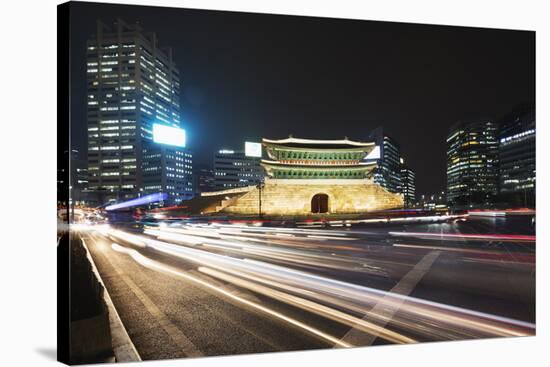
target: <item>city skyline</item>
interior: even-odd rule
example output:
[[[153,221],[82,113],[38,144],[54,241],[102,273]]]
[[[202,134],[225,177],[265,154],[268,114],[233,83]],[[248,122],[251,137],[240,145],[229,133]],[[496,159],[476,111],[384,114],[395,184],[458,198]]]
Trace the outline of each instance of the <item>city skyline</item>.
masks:
[[[341,138],[345,135],[358,140],[365,140],[371,130],[381,125],[399,142],[408,166],[416,172],[416,185],[418,193],[437,192],[445,188],[445,140],[450,126],[460,119],[485,117],[496,120],[521,102],[531,103],[534,98],[534,63],[531,59],[534,36],[528,32],[390,23],[364,22],[314,18],[199,11],[178,9],[177,16],[168,8],[133,7],[114,5],[90,6],[76,2],[75,12],[84,20],[74,27],[79,30],[73,40],[75,60],[72,77],[73,91],[73,119],[77,127],[85,107],[85,91],[81,90],[82,71],[77,59],[86,57],[77,51],[82,47],[79,37],[88,37],[95,27],[96,18],[109,23],[118,14],[129,24],[137,20],[147,30],[157,33],[161,45],[173,47],[175,64],[182,73],[182,125],[186,130],[196,163],[209,163],[214,151],[224,148],[242,149],[245,140],[258,140],[262,137],[285,137],[289,134],[312,138]],[[334,38],[345,39],[347,34],[357,42],[351,42],[348,37],[342,46],[352,50],[339,62]],[[181,18],[181,22],[171,22],[169,27],[152,19],[161,12],[164,16]],[[320,35],[330,35],[326,39],[333,49],[331,54],[324,54],[318,40]],[[85,128],[82,135],[74,135],[75,148],[85,151]],[[424,52],[435,46],[444,50],[436,50],[436,62],[429,63]],[[273,54],[278,47],[288,47],[295,58]],[[441,90],[456,103],[449,108],[450,100],[443,104],[436,92]],[[285,70],[290,84],[284,85],[273,78]],[[367,50],[355,47],[370,34],[378,37],[366,41]],[[449,55],[462,57],[463,66],[443,54],[454,46]],[[473,55],[472,48],[484,56],[474,60],[464,59],[466,53]],[[504,56],[511,43],[520,48],[518,52]],[[415,46],[406,46],[403,42],[417,41],[413,35],[422,36],[422,42],[412,42]],[[322,68],[314,63],[314,58],[324,56]],[[235,99],[244,99],[251,108],[245,109]],[[198,28],[193,35],[178,30],[183,29]],[[219,134],[212,133],[212,126],[222,127]],[[402,86],[392,95],[390,85]],[[426,134],[425,125],[430,125],[434,134]],[[288,38],[288,32],[295,32],[298,37]],[[360,79],[353,79],[351,74],[359,72]],[[304,72],[304,65],[310,65],[311,72]],[[411,89],[420,78],[425,82]],[[283,88],[291,88],[289,93],[281,94]],[[484,100],[475,101],[480,95],[485,95]],[[423,34],[428,29],[440,31]],[[366,59],[370,62],[363,64],[358,61]],[[229,72],[220,70],[222,64]],[[206,41],[209,47],[199,46]],[[432,91],[429,86],[440,86]],[[206,25],[212,26],[204,33]]]
[[[69,2],[58,6],[58,85],[59,113],[69,112],[69,124],[58,123],[57,211],[58,293],[58,360],[68,363],[103,363],[419,343],[536,335],[536,234],[537,230],[536,119],[534,96],[534,32],[230,12]]]

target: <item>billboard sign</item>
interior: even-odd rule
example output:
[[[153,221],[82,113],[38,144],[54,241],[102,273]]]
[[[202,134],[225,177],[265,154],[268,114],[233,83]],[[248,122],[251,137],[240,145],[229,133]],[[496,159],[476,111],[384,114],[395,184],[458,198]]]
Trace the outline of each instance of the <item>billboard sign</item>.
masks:
[[[155,123],[153,126],[153,141],[157,143],[162,144],[170,145],[180,147],[186,147],[186,133],[184,129],[174,127]]]
[[[378,145],[376,145],[374,149],[365,157],[365,160],[377,160],[381,158],[380,153],[380,146]]]
[[[262,155],[262,147],[261,143],[251,142],[245,142],[245,155],[248,157],[261,157]]]

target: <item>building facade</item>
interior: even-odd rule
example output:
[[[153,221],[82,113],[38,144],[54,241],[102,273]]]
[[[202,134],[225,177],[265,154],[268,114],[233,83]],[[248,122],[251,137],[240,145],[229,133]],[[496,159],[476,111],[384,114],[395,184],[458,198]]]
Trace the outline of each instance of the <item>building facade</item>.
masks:
[[[472,122],[459,122],[452,127],[447,138],[447,201],[454,206],[476,207],[494,203],[498,190],[498,131],[497,124],[491,121],[476,121]]]
[[[246,156],[244,151],[238,151],[223,149],[215,153],[213,158],[214,180],[214,189],[218,190],[257,185],[264,180],[264,172],[260,164],[260,158]]]
[[[421,209],[432,211],[437,210],[446,210],[448,209],[446,196],[444,191],[442,191],[437,193],[427,194],[418,195],[414,208]]]
[[[118,19],[112,28],[98,21],[96,33],[87,43],[87,106],[89,190],[96,193],[102,200],[131,198],[144,194],[163,191],[169,195],[169,201],[177,202],[193,196],[192,175],[192,153],[183,146],[160,144],[154,141],[153,128],[155,124],[176,128],[181,128],[180,111],[180,74],[173,61],[171,50],[159,48],[155,33],[146,32],[138,25],[130,25]]]
[[[535,206],[536,162],[536,127],[535,108],[527,106],[521,106],[500,121],[499,142],[499,188],[502,200],[514,205],[531,206]]]
[[[194,176],[196,184],[195,183],[196,193],[210,192],[215,190],[215,180],[214,171],[210,165],[203,164],[199,164],[194,166],[195,173]]]
[[[406,165],[405,164],[403,159],[401,159],[401,183],[399,188],[399,192],[403,195],[404,204],[405,208],[411,208],[415,206],[416,198],[416,186],[415,182],[416,178],[415,172]]]
[[[399,193],[402,185],[401,182],[401,165],[400,161],[401,155],[400,146],[393,138],[386,134],[380,126],[369,134],[369,139],[375,143],[378,147],[379,153],[371,158],[367,158],[368,161],[374,161],[377,163],[377,167],[373,171],[373,176],[374,182],[378,184],[393,193]]]

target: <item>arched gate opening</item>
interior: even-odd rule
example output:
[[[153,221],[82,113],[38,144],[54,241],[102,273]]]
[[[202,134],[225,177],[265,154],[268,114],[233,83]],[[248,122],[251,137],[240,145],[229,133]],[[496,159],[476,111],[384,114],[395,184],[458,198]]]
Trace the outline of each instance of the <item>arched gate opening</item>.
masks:
[[[314,195],[311,200],[311,212],[316,214],[323,213],[327,213],[328,211],[328,195],[326,194],[321,193]]]

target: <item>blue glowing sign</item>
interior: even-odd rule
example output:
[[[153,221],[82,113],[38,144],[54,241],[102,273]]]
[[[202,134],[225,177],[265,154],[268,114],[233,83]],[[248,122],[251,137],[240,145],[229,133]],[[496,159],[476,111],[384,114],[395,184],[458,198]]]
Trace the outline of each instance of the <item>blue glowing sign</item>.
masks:
[[[107,206],[105,209],[108,211],[126,208],[153,203],[154,202],[158,202],[166,199],[169,196],[165,193],[156,193],[148,195],[138,198],[132,199],[128,201],[123,202]]]
[[[184,129],[169,126],[155,123],[153,126],[153,141],[157,143],[182,147],[186,147],[186,134]]]

